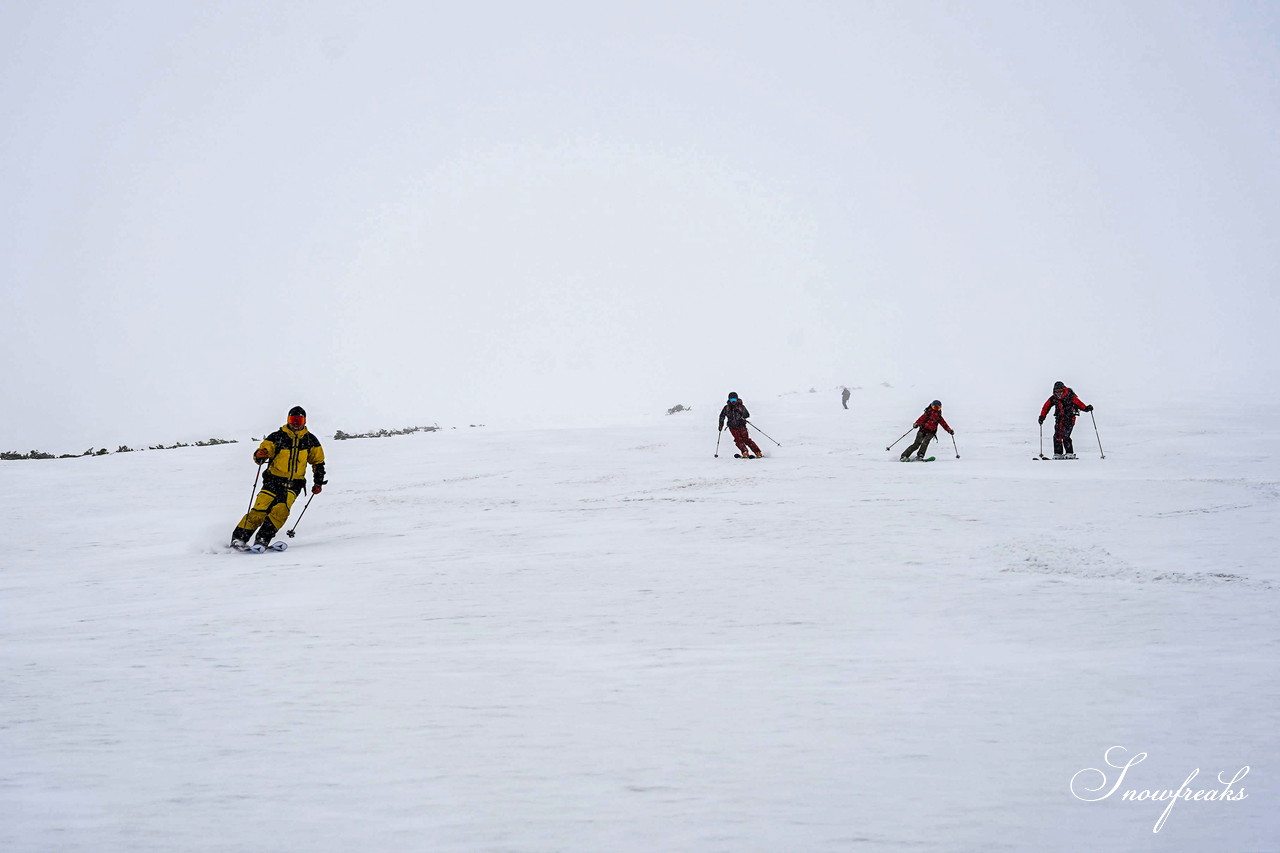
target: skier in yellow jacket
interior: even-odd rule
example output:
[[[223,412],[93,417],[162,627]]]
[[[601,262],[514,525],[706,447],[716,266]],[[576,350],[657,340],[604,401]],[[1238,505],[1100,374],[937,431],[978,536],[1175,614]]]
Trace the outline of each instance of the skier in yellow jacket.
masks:
[[[249,511],[241,520],[233,532],[231,547],[239,549],[249,548],[249,538],[257,531],[256,545],[267,546],[287,520],[296,496],[306,488],[306,465],[312,465],[314,476],[313,494],[319,494],[326,482],[324,452],[319,440],[306,428],[306,412],[301,406],[295,406],[289,411],[287,423],[264,439],[252,457],[258,465],[269,464],[263,476],[263,485]]]

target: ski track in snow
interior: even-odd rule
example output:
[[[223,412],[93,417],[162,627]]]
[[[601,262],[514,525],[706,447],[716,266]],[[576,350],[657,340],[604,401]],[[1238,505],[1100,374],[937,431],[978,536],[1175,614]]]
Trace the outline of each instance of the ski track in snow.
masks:
[[[285,553],[235,554],[222,546],[250,497],[252,443],[0,465],[0,851],[1235,851],[1275,849],[1280,679],[1276,679],[1280,473],[1274,458],[1241,457],[1220,447],[1236,415],[1154,429],[1138,414],[1098,409],[1109,458],[1099,460],[1088,420],[1077,427],[1077,462],[1034,463],[1036,424],[978,427],[982,414],[948,409],[962,459],[944,434],[930,466],[901,465],[884,449],[930,395],[871,388],[842,411],[836,394],[750,400],[754,419],[785,446],[760,440],[766,460],[738,460],[701,412],[598,430],[463,430],[326,444],[332,486],[316,498]],[[1247,801],[1178,804],[1160,835],[1151,832],[1164,804],[1076,801],[1067,783],[1115,743],[1151,756],[1133,771],[1133,788],[1174,788],[1196,767],[1205,779],[1251,764]]]

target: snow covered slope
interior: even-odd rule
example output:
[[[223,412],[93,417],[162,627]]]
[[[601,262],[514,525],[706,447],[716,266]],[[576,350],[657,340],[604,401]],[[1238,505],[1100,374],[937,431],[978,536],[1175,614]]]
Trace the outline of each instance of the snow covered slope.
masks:
[[[1280,848],[1278,808],[1280,470],[1272,449],[1277,411],[1244,415],[1214,406],[1160,413],[1128,411],[1093,394],[1107,458],[1101,461],[1090,420],[1077,425],[1078,462],[1034,462],[1036,399],[1018,424],[948,404],[961,459],[945,434],[932,465],[902,465],[886,449],[934,395],[876,388],[857,392],[847,413],[834,392],[746,400],[757,423],[784,446],[759,439],[769,459],[737,461],[727,440],[714,459],[717,401],[622,428],[501,432],[468,428],[379,440],[327,441],[331,487],[315,499],[287,553],[243,556],[221,548],[252,494],[251,444],[0,465],[0,851],[9,851],[1013,851],[1272,851]],[[1241,801],[1177,801],[1158,834],[1152,831],[1168,803],[1121,801],[1124,789],[1175,789],[1198,767],[1191,789],[1213,789],[1248,764]],[[1113,797],[1092,803],[1072,794],[1072,776],[1103,764],[1107,748],[1147,753]]]

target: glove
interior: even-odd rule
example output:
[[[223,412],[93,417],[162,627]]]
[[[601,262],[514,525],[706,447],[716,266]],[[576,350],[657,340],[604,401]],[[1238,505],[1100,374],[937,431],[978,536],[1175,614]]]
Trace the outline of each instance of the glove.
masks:
[[[258,448],[253,455],[254,460],[259,464],[267,461],[269,457],[269,451],[265,448]]]
[[[1038,419],[1038,423],[1042,425],[1044,424],[1045,418],[1044,416],[1040,416]]]
[[[314,495],[319,495],[322,491],[322,484],[318,483],[312,486],[311,493]]]
[[[723,426],[718,426],[718,431],[722,432],[723,430]]]
[[[1087,412],[1091,412],[1094,410],[1094,406],[1090,404],[1085,406],[1085,411]]]
[[[956,431],[948,429],[948,433],[954,436]]]

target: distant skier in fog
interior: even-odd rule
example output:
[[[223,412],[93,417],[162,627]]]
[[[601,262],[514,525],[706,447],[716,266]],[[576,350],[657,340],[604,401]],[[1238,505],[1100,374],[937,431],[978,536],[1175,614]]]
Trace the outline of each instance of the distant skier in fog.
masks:
[[[915,451],[917,461],[924,460],[928,446],[935,437],[939,426],[954,436],[954,431],[949,427],[942,414],[942,403],[938,400],[934,400],[924,410],[923,414],[912,424],[919,429],[914,442],[902,453],[900,459],[904,462],[909,461],[911,454]]]
[[[1082,410],[1092,412],[1095,407],[1085,404],[1062,380],[1054,383],[1052,394],[1042,408],[1038,421],[1042,426],[1050,409],[1054,408],[1055,426],[1053,441],[1055,459],[1076,459],[1071,436],[1078,413]]]
[[[851,393],[848,387],[843,387],[842,390],[841,399],[843,408],[847,410],[848,408],[848,402],[851,396]]]
[[[718,430],[722,432],[727,422],[734,441],[739,450],[739,455],[743,458],[761,458],[763,454],[758,445],[749,437],[746,420],[751,416],[744,404],[735,392],[730,392],[727,401],[720,414]]]

